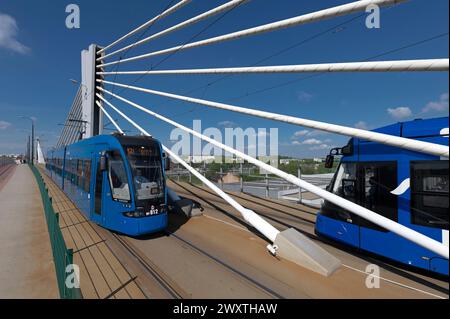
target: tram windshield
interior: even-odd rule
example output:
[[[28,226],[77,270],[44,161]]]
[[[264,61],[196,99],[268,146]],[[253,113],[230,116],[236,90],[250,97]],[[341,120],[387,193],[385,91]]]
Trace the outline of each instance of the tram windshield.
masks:
[[[127,175],[122,157],[118,151],[115,151],[110,154],[108,164],[108,175],[112,191],[112,195],[114,199],[121,201],[130,201],[131,199],[129,185]]]
[[[128,145],[130,146],[123,146],[131,167],[133,176],[133,181],[136,191],[136,196],[137,200],[147,200],[162,197],[164,193],[161,155],[160,150],[156,145],[146,146]]]
[[[333,186],[332,192],[337,195],[351,200],[355,200],[356,184],[356,163],[341,163],[337,172],[335,176],[335,180]]]

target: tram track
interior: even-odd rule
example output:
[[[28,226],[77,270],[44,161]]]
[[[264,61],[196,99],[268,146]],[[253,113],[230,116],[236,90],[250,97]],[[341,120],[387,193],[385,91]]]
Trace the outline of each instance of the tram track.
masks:
[[[439,279],[425,275],[419,274],[390,265],[373,257],[364,255],[353,249],[345,247],[336,243],[332,243],[325,239],[317,236],[314,231],[314,223],[305,223],[294,219],[283,217],[283,215],[292,217],[292,213],[287,213],[278,208],[284,207],[288,210],[297,210],[290,205],[280,204],[269,199],[270,204],[264,203],[260,203],[255,200],[250,200],[244,196],[238,195],[234,193],[226,192],[231,196],[235,198],[240,204],[249,209],[253,210],[262,217],[267,219],[277,228],[281,230],[288,228],[293,228],[299,231],[325,248],[342,259],[344,267],[353,271],[361,273],[365,273],[364,269],[369,264],[378,264],[383,270],[381,280],[392,283],[405,289],[414,290],[433,297],[442,298],[442,294],[447,295],[448,299],[448,284]],[[193,196],[214,210],[219,210],[226,213],[230,218],[241,225],[235,227],[246,227],[249,231],[254,231],[242,218],[238,213],[231,213],[230,207],[216,194],[197,185],[189,184],[189,188],[179,183],[171,181],[189,196]],[[298,207],[299,214],[305,213],[303,207]],[[217,220],[226,223],[226,221],[221,221],[222,217]],[[207,214],[206,217],[212,217]],[[436,295],[435,292],[441,293]]]
[[[124,248],[147,272],[150,277],[173,299],[184,299],[190,295],[180,287],[159,267],[155,264],[144,254],[137,249],[127,238],[112,232],[110,232],[112,238]]]
[[[113,233],[110,233],[111,237],[118,243],[146,270],[148,274],[171,298],[178,299],[188,299],[192,294],[179,286],[173,278],[161,269],[152,259],[157,259],[157,256],[149,256],[143,252],[131,242],[133,239]],[[285,299],[285,297],[231,265],[225,261],[204,249],[199,247],[193,243],[187,238],[178,234],[172,233],[165,231],[164,235],[168,238],[175,240],[182,247],[189,250],[221,268],[232,276],[236,278],[242,283],[258,290],[268,298],[279,299]]]
[[[243,280],[256,287],[273,298],[278,299],[285,299],[284,297],[265,285],[252,278],[236,268],[230,265],[221,259],[212,255],[203,249],[195,245],[185,238],[179,235],[167,233],[167,235],[176,239],[183,244],[187,245],[193,250],[198,253],[208,258],[238,276]]]
[[[226,192],[231,196],[237,199],[240,204],[244,207],[255,211],[256,213],[269,220],[276,223],[277,228],[286,229],[292,227],[296,229],[312,239],[319,241],[322,241],[314,233],[314,229],[315,221],[312,220],[305,217],[299,216],[289,213],[282,209],[278,209],[273,206],[279,204],[271,201],[272,206],[260,203],[256,201],[245,198],[236,194]],[[217,203],[213,204],[208,200],[206,196],[199,196],[199,193],[189,189],[176,182],[172,181],[175,184],[180,187],[193,196],[201,198],[201,200],[216,209],[219,208],[225,212],[228,205],[225,203]],[[220,196],[203,188],[196,185],[190,184],[190,186],[194,187],[199,191],[204,193],[211,197],[220,201],[223,201]],[[251,227],[245,222],[241,216],[233,215],[232,219],[236,221],[239,220],[239,223],[245,227]],[[309,212],[298,209],[300,208],[289,207],[290,210],[297,210],[301,213],[312,214]],[[273,211],[277,214],[269,214],[263,211],[269,209]],[[286,215],[286,220],[280,220],[282,215]]]

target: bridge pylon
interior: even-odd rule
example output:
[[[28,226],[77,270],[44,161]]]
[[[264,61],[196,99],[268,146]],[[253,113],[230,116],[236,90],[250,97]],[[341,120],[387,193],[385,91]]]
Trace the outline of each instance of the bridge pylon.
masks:
[[[82,74],[81,93],[82,91],[82,120],[85,124],[85,130],[82,138],[89,138],[103,133],[103,115],[100,109],[95,103],[96,97],[96,93],[99,93],[96,87],[99,86],[103,86],[102,83],[98,83],[96,80],[102,78],[102,75],[97,75],[97,65],[98,63],[97,58],[101,57],[104,54],[98,52],[103,48],[95,44],[89,46],[88,50],[83,50],[81,54]]]

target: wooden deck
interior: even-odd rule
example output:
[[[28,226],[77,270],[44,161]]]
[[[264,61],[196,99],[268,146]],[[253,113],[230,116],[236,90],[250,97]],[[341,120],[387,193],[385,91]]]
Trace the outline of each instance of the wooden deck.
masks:
[[[78,265],[80,269],[80,289],[84,299],[145,299],[146,297],[135,281],[136,277],[129,273],[125,267],[114,254],[112,250],[107,246],[107,240],[97,230],[97,226],[91,223],[65,194],[60,189],[46,173],[44,169],[40,168],[41,173],[49,190],[49,193],[52,198],[54,210],[60,215],[60,227],[64,237],[67,247],[74,250],[74,264]]]

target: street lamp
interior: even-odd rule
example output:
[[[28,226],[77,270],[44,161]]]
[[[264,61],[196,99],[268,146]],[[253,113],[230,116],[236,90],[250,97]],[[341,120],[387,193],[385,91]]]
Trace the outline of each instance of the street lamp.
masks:
[[[88,93],[88,88],[85,84],[81,83],[80,82],[76,80],[71,78],[70,80],[69,78],[69,81],[76,85],[77,85],[81,86],[85,88],[84,97],[86,101]]]
[[[32,124],[31,141],[31,163],[34,164],[34,143],[35,125],[35,118],[31,117],[23,116],[19,116],[19,118],[26,119],[30,120]]]

